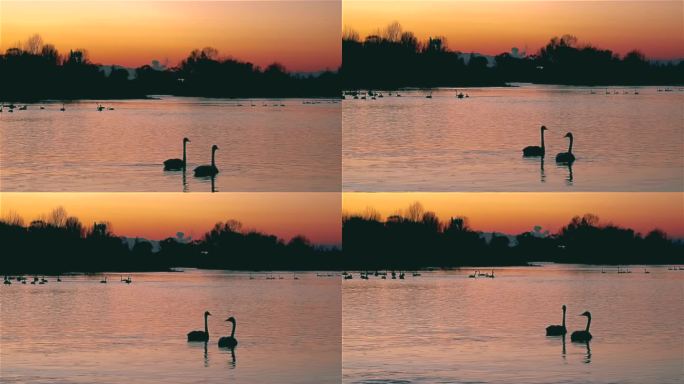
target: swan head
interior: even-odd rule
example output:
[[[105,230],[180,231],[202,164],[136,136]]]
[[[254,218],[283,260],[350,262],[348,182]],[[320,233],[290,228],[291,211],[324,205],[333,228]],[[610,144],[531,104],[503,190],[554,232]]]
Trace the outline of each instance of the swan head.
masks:
[[[220,148],[216,145],[213,145],[212,147],[212,151],[215,151],[219,149]]]
[[[562,308],[563,312],[566,312],[566,308],[567,309],[566,305],[563,305]]]
[[[548,130],[543,124],[540,129],[542,130],[540,131],[544,131]]]
[[[183,139],[184,144],[185,143],[190,142],[190,140],[186,137],[184,138]]]
[[[591,313],[589,311],[585,311],[585,312],[579,315],[580,316],[584,316],[590,318],[591,318]]]
[[[235,324],[236,321],[234,317],[230,316],[232,317],[230,317],[224,321],[230,322],[234,324]]]
[[[206,317],[207,316],[211,316],[211,313],[209,311],[205,311],[204,316]]]
[[[572,139],[573,137],[572,133],[569,132],[563,137]]]

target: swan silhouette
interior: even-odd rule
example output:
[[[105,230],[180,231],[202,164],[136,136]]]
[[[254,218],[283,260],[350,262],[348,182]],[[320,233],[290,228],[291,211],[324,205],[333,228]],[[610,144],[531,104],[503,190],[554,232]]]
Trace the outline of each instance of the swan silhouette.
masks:
[[[528,146],[523,149],[523,156],[526,157],[540,157],[538,156],[544,157],[545,153],[544,132],[549,129],[542,125],[540,129],[541,135],[541,146]]]
[[[587,324],[585,330],[580,330],[576,331],[571,334],[571,341],[576,342],[586,342],[592,339],[592,335],[589,331],[591,322],[591,314],[588,310],[583,313],[579,316],[587,316]]]
[[[204,316],[205,330],[203,331],[199,331],[195,330],[188,333],[187,336],[188,341],[201,341],[205,342],[208,341],[209,337],[208,326],[208,317],[212,314],[208,311],[205,311]]]
[[[186,143],[191,141],[187,138],[183,138],[183,158],[181,159],[175,158],[164,161],[164,170],[178,170],[185,169],[186,165]]]
[[[556,157],[556,162],[559,163],[564,163],[569,164],[575,161],[575,157],[572,153],[573,141],[574,139],[572,133],[568,132],[564,137],[569,138],[569,145],[568,152],[562,152],[557,154]]]
[[[562,325],[551,325],[546,328],[546,335],[549,336],[557,336],[564,335],[567,333],[566,324],[565,326],[566,320],[566,305],[562,305],[563,316],[562,321]]]
[[[215,152],[219,149],[217,145],[213,145],[212,148],[211,165],[200,165],[194,169],[194,176],[198,177],[202,177],[213,176],[220,172],[215,165]]]
[[[237,339],[235,337],[236,325],[236,321],[234,317],[229,317],[226,321],[232,323],[232,330],[230,336],[221,337],[218,341],[218,347],[223,348],[230,348],[232,349],[236,347],[238,343]]]

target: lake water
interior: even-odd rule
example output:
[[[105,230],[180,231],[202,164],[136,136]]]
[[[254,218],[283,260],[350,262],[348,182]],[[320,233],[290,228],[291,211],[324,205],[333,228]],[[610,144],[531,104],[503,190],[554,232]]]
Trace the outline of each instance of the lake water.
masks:
[[[649,274],[643,273],[643,268],[631,267],[633,273],[617,275],[615,267],[607,268],[604,275],[598,267],[548,265],[541,267],[495,268],[495,278],[467,278],[472,270],[424,273],[420,278],[407,275],[406,280],[354,279],[343,282],[343,383],[681,383],[684,372],[684,271],[668,271],[666,267],[648,267]],[[577,315],[588,309],[592,314],[591,332],[594,336],[589,344],[571,342],[569,333],[566,339],[545,336],[545,326],[561,323],[561,304],[568,305],[567,320],[568,333],[585,327],[586,319]]]
[[[374,101],[348,98],[343,101],[343,190],[351,191],[681,191],[684,185],[684,90],[676,87],[670,92],[659,92],[657,87],[622,88],[600,88],[524,85],[519,87],[460,89],[470,98],[457,99],[455,89],[436,89],[429,100],[427,90],[403,91],[399,97],[387,95]],[[539,158],[523,159],[522,148],[529,145],[540,145],[539,127],[546,125],[546,158],[543,165]],[[563,137],[569,130],[575,139],[573,150],[576,160],[571,167],[556,164],[554,154],[567,151],[569,141]]]
[[[213,190],[221,191],[339,191],[341,183],[341,108],[339,100],[269,99],[247,100],[162,97],[157,100],[102,101],[103,106],[115,109],[97,112],[97,100],[67,103],[65,112],[60,112],[61,103],[45,103],[30,105],[26,111],[0,112],[0,187],[6,191],[212,191],[212,180],[208,178],[195,178],[192,171],[196,165],[211,163],[211,145],[217,144],[216,163],[220,171],[214,180]],[[191,139],[187,147],[188,164],[186,175],[181,172],[164,172],[162,162],[170,158],[182,158],[182,137]]]
[[[338,277],[318,277],[313,273],[297,274],[298,280],[290,273],[274,274],[275,280],[266,280],[267,274],[251,274],[193,270],[182,273],[137,273],[131,275],[133,284],[121,283],[119,274],[111,274],[107,284],[99,284],[100,276],[63,276],[60,284],[52,277],[47,285],[14,284],[0,286],[0,381],[4,383],[257,383],[339,383],[341,379],[341,283]],[[237,319],[235,361],[229,350],[218,350],[218,338],[231,332],[225,321],[230,315]],[[203,329],[203,314],[206,309],[213,314],[209,318],[210,341],[205,352],[204,343],[187,343],[186,332]]]

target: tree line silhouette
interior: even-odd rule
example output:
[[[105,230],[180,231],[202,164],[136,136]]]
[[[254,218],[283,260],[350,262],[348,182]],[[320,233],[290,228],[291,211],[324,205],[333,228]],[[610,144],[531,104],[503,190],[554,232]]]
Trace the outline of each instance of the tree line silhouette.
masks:
[[[562,263],[605,264],[661,264],[680,263],[684,261],[684,243],[670,239],[663,231],[656,229],[643,236],[630,229],[610,224],[601,225],[597,216],[590,214],[575,217],[556,234],[542,233],[540,228],[514,236],[499,234],[488,235],[471,229],[465,217],[450,218],[447,222],[441,222],[434,212],[424,210],[421,204],[416,201],[403,213],[398,213],[381,220],[379,213],[371,209],[361,214],[345,215],[343,219],[343,249],[345,269],[417,269],[427,267],[489,266],[522,265],[537,261],[548,261]]]
[[[181,267],[239,270],[336,270],[351,269],[366,270],[399,269],[409,270],[431,267],[490,266],[521,265],[538,261],[550,261],[562,263],[605,264],[681,264],[684,260],[684,243],[671,239],[662,231],[656,229],[643,236],[632,229],[600,224],[598,217],[590,214],[575,217],[555,234],[545,233],[539,228],[514,236],[487,234],[470,228],[467,218],[457,217],[442,223],[434,212],[427,211],[417,202],[408,207],[405,212],[392,215],[383,220],[372,208],[361,214],[345,215],[342,221],[343,251],[337,248],[316,246],[303,236],[296,236],[287,242],[275,236],[254,231],[244,231],[240,222],[233,220],[218,223],[198,240],[185,239],[182,234],[159,241],[156,248],[150,241],[138,239],[132,241],[113,235],[110,222],[97,222],[88,227],[60,207],[26,225],[21,217],[11,213],[0,221],[0,242],[3,246],[3,256],[0,260],[0,274],[31,273],[54,274],[69,272],[132,271],[155,271]]]
[[[338,73],[327,71],[313,75],[290,74],[282,64],[274,63],[263,69],[251,63],[232,59],[221,58],[217,50],[209,47],[193,51],[175,67],[167,68],[157,62],[130,70],[116,65],[108,67],[93,63],[86,49],[74,49],[63,55],[51,44],[44,44],[40,35],[33,35],[23,44],[8,49],[0,57],[0,100],[13,101],[32,101],[48,99],[97,99],[120,98],[144,98],[148,95],[163,94],[182,96],[227,97],[338,97],[340,93]]]
[[[637,85],[684,84],[684,61],[674,64],[649,61],[640,51],[634,50],[621,57],[610,50],[579,44],[578,39],[570,34],[553,38],[535,54],[527,55],[514,48],[510,53],[503,53],[491,58],[476,54],[466,54],[449,48],[445,36],[431,37],[421,43],[411,31],[404,31],[399,22],[393,22],[383,29],[362,39],[358,33],[350,28],[345,28],[342,38],[342,66],[340,70],[344,89],[396,89],[406,87],[465,86],[504,85],[511,82],[525,82],[545,84],[586,85]]]
[[[240,223],[234,220],[218,223],[199,240],[189,241],[183,238],[172,237],[159,241],[157,248],[149,240],[137,239],[130,242],[113,234],[111,224],[107,222],[96,222],[91,226],[86,226],[77,218],[69,215],[60,207],[26,225],[22,217],[11,213],[0,221],[0,242],[3,246],[3,256],[0,260],[0,274],[30,273],[53,274],[69,272],[134,271],[162,271],[177,267],[187,267],[241,270],[285,270],[332,269],[339,264],[340,249],[313,245],[305,236],[296,236],[287,242],[275,236],[254,231],[243,231]]]

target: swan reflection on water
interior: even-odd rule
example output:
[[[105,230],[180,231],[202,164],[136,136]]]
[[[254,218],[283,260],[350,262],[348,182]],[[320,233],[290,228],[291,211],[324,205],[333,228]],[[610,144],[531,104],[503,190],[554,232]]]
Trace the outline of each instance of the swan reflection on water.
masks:
[[[568,171],[568,175],[566,179],[566,184],[570,186],[573,185],[573,174],[572,163],[568,163],[566,166]]]
[[[590,364],[591,360],[592,354],[589,341],[582,343],[575,343],[573,344],[579,347],[583,343],[585,348],[585,353],[584,353],[582,362],[585,364]],[[566,341],[566,337],[564,334],[562,337],[562,353],[561,355],[563,360],[566,360],[567,356]]]

